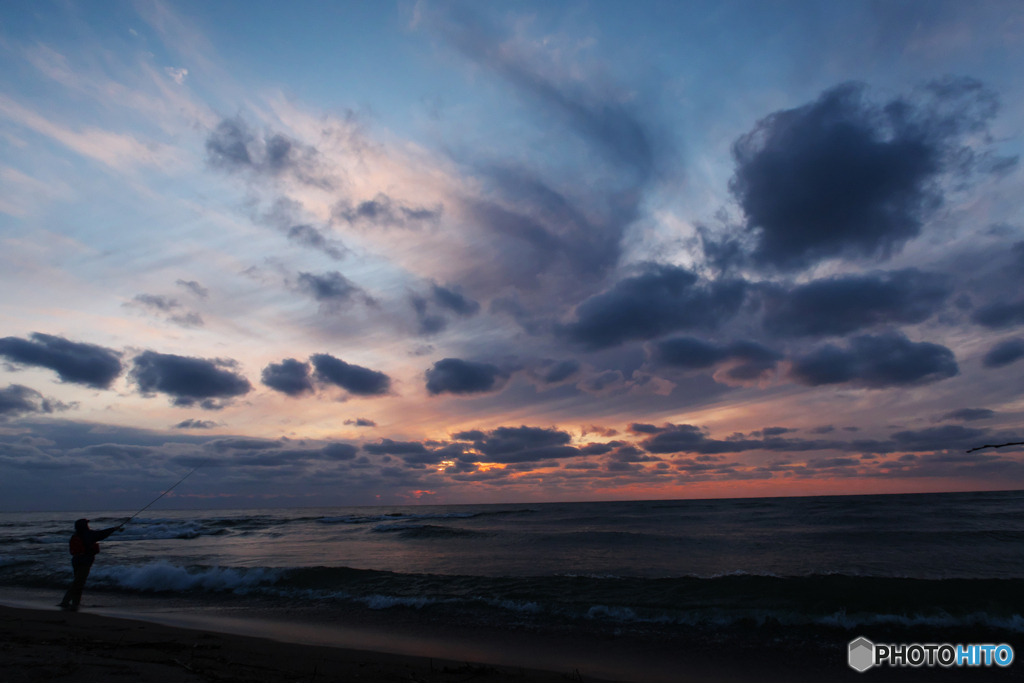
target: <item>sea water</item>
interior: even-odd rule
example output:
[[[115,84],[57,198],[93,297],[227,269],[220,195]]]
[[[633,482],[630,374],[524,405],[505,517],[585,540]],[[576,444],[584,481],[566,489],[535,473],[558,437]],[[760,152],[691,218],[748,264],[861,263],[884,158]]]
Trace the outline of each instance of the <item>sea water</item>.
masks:
[[[238,610],[287,604],[289,609],[410,610],[425,614],[440,610],[500,627],[503,622],[604,625],[646,624],[662,628],[730,628],[737,624],[815,626],[854,630],[874,623],[1024,631],[1024,491],[862,496],[495,505],[407,506],[196,511],[148,511],[102,544],[87,587],[88,594],[164,596],[179,605],[234,604]],[[94,530],[121,522],[123,512],[0,513],[0,587],[62,591],[71,578],[68,543],[75,518],[88,517]]]

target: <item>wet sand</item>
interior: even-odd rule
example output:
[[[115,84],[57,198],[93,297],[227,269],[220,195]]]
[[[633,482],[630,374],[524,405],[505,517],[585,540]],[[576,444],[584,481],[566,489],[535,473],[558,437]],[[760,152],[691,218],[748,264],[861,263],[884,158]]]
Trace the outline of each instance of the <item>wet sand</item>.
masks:
[[[42,680],[79,682],[139,680],[166,683],[201,681],[308,681],[318,683],[337,681],[426,681],[442,683],[467,681],[537,683],[550,683],[584,679],[578,672],[549,672],[357,650],[281,642],[267,639],[182,628],[86,613],[35,610],[0,606],[0,677],[6,683],[17,683]]]
[[[858,681],[864,676],[883,681],[961,680],[1023,680],[1024,668],[1019,661],[1007,669],[873,669],[861,675],[845,666],[845,648],[776,648],[763,643],[712,648],[709,643],[679,641],[671,648],[621,637],[603,641],[575,634],[539,639],[518,633],[460,632],[460,628],[436,628],[417,642],[410,637],[418,630],[392,623],[394,629],[382,630],[367,622],[349,624],[347,631],[324,625],[244,618],[220,618],[170,611],[119,612],[120,616],[0,605],[0,679],[5,683],[45,681],[84,683],[104,681],[148,681],[172,683],[188,681],[307,681],[315,683],[334,681],[409,681],[427,683],[563,683],[567,681],[683,682]],[[1017,653],[1024,653],[1018,638],[1012,638]],[[468,658],[452,659],[454,652],[466,654]]]

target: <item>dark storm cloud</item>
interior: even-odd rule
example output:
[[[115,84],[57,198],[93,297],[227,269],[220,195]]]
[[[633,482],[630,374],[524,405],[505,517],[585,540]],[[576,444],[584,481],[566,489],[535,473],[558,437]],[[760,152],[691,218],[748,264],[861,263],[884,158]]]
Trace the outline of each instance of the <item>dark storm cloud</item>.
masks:
[[[196,296],[202,299],[208,298],[209,290],[201,285],[199,282],[193,280],[187,281],[181,279],[176,280],[176,284],[185,288],[192,292]]]
[[[535,462],[566,457],[573,457],[581,455],[579,449],[568,445],[571,441],[571,436],[566,432],[552,428],[521,427],[500,427],[488,432],[481,438],[474,441],[473,448],[480,454],[475,458],[480,462],[489,462],[510,464]]]
[[[316,371],[316,380],[337,386],[352,394],[362,396],[380,396],[389,393],[391,386],[391,378],[384,373],[356,365],[347,363],[328,354],[315,354],[310,358]]]
[[[471,317],[477,314],[480,309],[480,303],[467,298],[462,294],[452,289],[435,284],[432,284],[432,296],[435,303],[439,306],[464,317]]]
[[[953,420],[972,421],[988,419],[993,417],[997,414],[993,410],[980,408],[963,408],[947,412],[938,419],[943,420]]]
[[[317,150],[279,133],[267,132],[263,135],[257,135],[240,116],[229,119],[223,119],[211,133],[205,143],[208,163],[211,167],[230,172],[250,172],[257,175],[278,176],[289,173],[301,182],[327,189],[332,187],[331,181],[318,173]]]
[[[377,423],[372,420],[365,418],[357,418],[354,420],[348,419],[343,422],[344,425],[360,427],[376,427]]]
[[[287,236],[290,241],[322,252],[335,260],[343,260],[348,250],[341,242],[327,237],[314,226],[307,224],[290,226],[287,231]]]
[[[353,460],[356,456],[358,448],[352,444],[342,443],[332,443],[319,449],[319,453],[328,458],[334,460]]]
[[[759,121],[754,130],[737,140],[732,149],[737,169],[729,186],[746,215],[746,227],[756,242],[751,256],[756,264],[787,270],[800,269],[827,257],[886,257],[920,233],[923,221],[944,199],[936,179],[946,172],[959,172],[975,158],[963,140],[970,134],[984,135],[998,108],[996,96],[974,80],[962,79],[933,84],[913,98],[898,98],[880,106],[868,101],[863,84],[847,83],[824,92],[816,101],[795,109],[778,111]]]
[[[449,393],[461,395],[494,391],[501,388],[509,376],[509,372],[489,363],[470,361],[454,358],[445,358],[435,363],[425,374],[427,392],[432,395]]]
[[[426,453],[427,451],[426,447],[420,442],[403,442],[395,441],[385,438],[378,443],[371,443],[363,444],[363,450],[371,454],[378,455],[402,455]]]
[[[752,341],[739,341],[726,345],[718,345],[691,337],[682,337],[660,341],[654,348],[653,359],[660,365],[691,370],[708,368],[727,362],[732,364],[724,373],[725,378],[739,382],[759,380],[766,372],[775,370],[778,362],[783,359],[783,355]]]
[[[187,419],[172,426],[173,429],[209,429],[215,427],[217,424],[211,421],[206,421],[194,419]]]
[[[666,265],[650,265],[645,273],[622,280],[607,291],[589,298],[576,307],[577,320],[562,327],[559,331],[563,336],[592,350],[615,346],[630,340],[646,340],[674,331],[690,329],[713,329],[736,313],[744,300],[745,284],[741,281],[719,281],[700,284],[696,275],[682,268]]]
[[[1005,366],[1014,363],[1024,357],[1024,339],[1014,338],[999,343],[992,347],[985,355],[983,359],[983,365],[987,368],[996,368]]]
[[[121,373],[120,353],[97,345],[75,342],[60,337],[39,333],[31,333],[31,341],[10,336],[0,339],[0,355],[15,364],[42,367],[55,371],[62,381],[102,389],[108,388]]]
[[[300,271],[298,275],[298,288],[320,302],[330,307],[343,307],[352,303],[357,297],[369,304],[373,302],[363,289],[337,271],[331,271],[319,275]]]
[[[807,355],[794,360],[791,375],[798,382],[811,386],[846,383],[876,389],[897,386],[920,385],[952,377],[960,372],[953,352],[944,346],[926,342],[912,342],[896,332],[877,336],[863,335],[852,338],[845,349],[832,344],[825,345]]]
[[[438,223],[443,213],[443,207],[438,206],[431,208],[410,206],[379,192],[374,198],[354,205],[343,199],[332,208],[332,217],[336,220],[341,220],[353,225],[360,224],[368,224],[380,227],[414,227],[426,223]]]
[[[145,351],[134,359],[130,376],[143,394],[164,393],[172,397],[174,406],[189,407],[197,404],[204,409],[218,409],[224,406],[223,401],[247,394],[252,388],[251,382],[233,370],[237,365],[234,361],[221,359],[206,359]]]
[[[865,275],[851,275],[813,281],[786,291],[767,289],[764,294],[766,309],[763,326],[770,333],[781,336],[809,336],[844,335],[866,327],[883,324],[914,324],[922,322],[939,311],[952,292],[949,276],[906,269],[887,273],[873,273]]]
[[[1024,300],[1013,302],[996,302],[977,309],[972,317],[973,321],[988,328],[997,329],[1012,327],[1024,324]]]
[[[310,363],[302,362],[288,357],[277,364],[271,363],[262,370],[261,381],[265,386],[290,396],[294,397],[313,392],[314,388],[310,375]]]
[[[30,413],[51,413],[68,409],[72,407],[54,399],[45,398],[40,392],[25,386],[17,384],[12,384],[4,388],[0,388],[0,420],[7,418]]]

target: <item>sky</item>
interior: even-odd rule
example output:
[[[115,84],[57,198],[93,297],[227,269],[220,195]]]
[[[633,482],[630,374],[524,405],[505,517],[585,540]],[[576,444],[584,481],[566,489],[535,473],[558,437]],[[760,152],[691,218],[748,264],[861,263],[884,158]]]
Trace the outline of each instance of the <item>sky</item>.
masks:
[[[966,452],[978,446],[1024,440],[1024,169],[1024,6],[1016,2],[399,2],[395,3],[6,2],[0,27],[0,511],[138,508],[194,467],[204,466],[160,505],[209,508],[737,497],[1014,489],[1024,486],[1021,447]]]

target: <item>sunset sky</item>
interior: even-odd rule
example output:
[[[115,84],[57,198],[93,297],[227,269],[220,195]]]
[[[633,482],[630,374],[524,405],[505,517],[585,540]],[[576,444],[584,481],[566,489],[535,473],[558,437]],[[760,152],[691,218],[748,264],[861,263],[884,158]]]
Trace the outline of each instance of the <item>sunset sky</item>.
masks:
[[[1018,2],[479,2],[140,2],[8,2],[0,16],[0,510],[137,508],[203,461],[210,461],[162,506],[237,507],[673,498],[1006,489],[1024,486],[1021,448],[964,452],[976,446],[1024,440],[1024,169],[1024,7]]]

